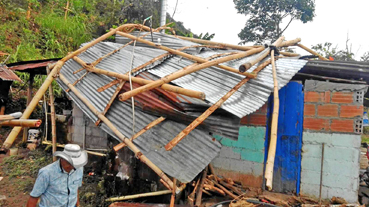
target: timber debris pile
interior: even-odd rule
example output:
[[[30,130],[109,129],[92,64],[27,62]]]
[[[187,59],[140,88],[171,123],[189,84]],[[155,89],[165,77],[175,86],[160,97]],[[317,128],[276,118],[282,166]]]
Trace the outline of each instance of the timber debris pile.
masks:
[[[323,60],[328,60],[301,44],[299,38],[287,41],[282,36],[271,45],[241,46],[177,36],[171,28],[165,26],[155,29],[139,24],[125,24],[86,44],[49,67],[50,71],[44,83],[38,91],[20,118],[28,121],[32,111],[55,79],[69,96],[94,123],[121,143],[113,148],[117,152],[126,146],[134,153],[135,157],[144,163],[160,177],[160,181],[167,189],[165,193],[172,193],[172,205],[177,194],[189,185],[192,191],[188,196],[188,204],[201,206],[203,194],[210,196],[227,196],[235,200],[229,206],[257,206],[245,199],[248,192],[239,182],[217,176],[210,162],[216,157],[222,145],[210,136],[208,131],[204,131],[197,128],[202,126],[206,128],[208,119],[217,109],[222,108],[228,113],[240,118],[255,111],[264,104],[270,93],[274,92],[274,105],[272,117],[271,136],[265,173],[265,182],[268,190],[272,190],[273,170],[275,156],[279,106],[278,89],[283,87],[307,62],[298,58],[298,54],[281,51],[289,47],[297,46],[306,50]],[[177,109],[167,113],[162,107],[155,111],[150,105],[161,99],[154,97],[149,91],[153,91],[200,101],[211,105],[197,117],[183,113],[178,117]],[[15,126],[4,143],[1,150],[6,151],[10,148],[23,126]],[[51,144],[55,153],[56,145],[56,129],[53,123],[53,135]],[[210,77],[221,77],[220,81],[203,80],[206,74]],[[260,195],[259,199],[275,204],[269,197]],[[160,34],[161,29],[172,31],[173,35]],[[117,43],[103,41],[114,35]],[[132,130],[125,126],[127,120],[132,121]],[[110,202],[124,200],[119,198],[106,199]],[[260,100],[254,94],[264,93]],[[159,130],[154,133],[148,134],[149,130]],[[179,122],[182,117],[186,118],[186,122]],[[211,84],[219,87],[213,89]],[[195,88],[195,84],[203,86]],[[289,202],[281,205],[288,206]],[[293,64],[292,69],[289,64]]]

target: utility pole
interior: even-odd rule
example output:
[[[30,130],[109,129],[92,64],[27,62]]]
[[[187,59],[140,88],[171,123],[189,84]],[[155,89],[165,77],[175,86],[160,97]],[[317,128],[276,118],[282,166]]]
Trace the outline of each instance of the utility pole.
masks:
[[[161,5],[161,13],[160,22],[160,26],[162,26],[166,24],[166,20],[167,0],[161,0],[162,4]],[[161,30],[161,33],[164,33],[165,31],[166,30]]]

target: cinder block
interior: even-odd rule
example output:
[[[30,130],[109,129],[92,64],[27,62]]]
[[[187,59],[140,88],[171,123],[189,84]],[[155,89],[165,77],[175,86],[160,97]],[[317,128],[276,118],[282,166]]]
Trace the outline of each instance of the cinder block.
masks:
[[[307,170],[311,171],[320,172],[321,168],[321,158],[307,157],[302,156],[301,165],[301,169],[303,170]]]
[[[320,144],[324,143],[330,145],[328,144],[332,144],[333,139],[332,134],[323,133],[315,132],[303,132],[303,144],[312,144],[317,145],[315,144]],[[336,138],[335,136],[334,138]]]
[[[307,158],[321,158],[322,150],[322,145],[317,143],[318,144],[303,144],[302,149],[302,157]]]
[[[320,185],[315,184],[305,183],[301,182],[300,191],[301,194],[311,196],[317,198],[318,198],[319,194]],[[325,199],[331,199],[328,196],[328,188],[324,186],[322,186],[322,198]]]
[[[84,118],[82,117],[73,117],[73,122],[74,126],[84,126]]]
[[[320,183],[320,172],[316,171],[314,171],[302,169],[301,172],[301,183],[311,184],[312,185],[316,184],[319,185]]]
[[[332,138],[332,144],[336,146],[349,147],[356,148],[359,150],[360,150],[361,140],[361,136],[356,134],[347,134],[333,133],[331,134]]]
[[[241,159],[241,154],[239,153],[235,153],[236,149],[233,147],[222,146],[222,147],[220,151],[220,157],[224,158]]]
[[[218,157],[215,158],[212,162],[214,166],[214,167],[222,169],[231,170],[230,165],[231,167],[230,162],[231,159],[229,158],[223,158],[218,156]]]
[[[332,146],[325,146],[324,157],[325,159],[330,160],[334,160],[342,162],[357,163],[358,163],[360,150],[356,149],[358,148],[346,147],[334,146],[330,145]],[[321,154],[320,152],[319,156]]]
[[[79,118],[83,117],[83,113],[81,109],[75,104],[73,102],[73,109],[72,113],[73,117],[81,117]]]
[[[324,174],[323,179],[323,185],[332,188],[339,188],[352,189],[353,183],[356,180],[351,177],[342,175],[338,175],[337,172],[334,176],[334,174]]]
[[[245,160],[237,160],[231,159],[230,162],[230,166],[229,170],[230,170],[242,173],[243,174],[251,174],[255,176],[262,176],[263,172],[263,164],[259,163],[257,163]]]
[[[241,154],[241,156],[242,160],[246,160],[259,163],[264,163],[264,151],[262,150],[256,150],[258,151],[247,149],[242,149]]]
[[[333,196],[337,197],[341,197],[345,199],[348,203],[356,203],[358,199],[358,192],[352,191],[348,189],[336,188],[332,188],[328,189],[328,197],[329,199],[333,197]]]
[[[346,162],[334,160],[324,160],[324,164],[323,168],[324,172],[333,175],[346,176],[351,178],[349,179],[354,179],[359,177],[359,163],[357,162]]]

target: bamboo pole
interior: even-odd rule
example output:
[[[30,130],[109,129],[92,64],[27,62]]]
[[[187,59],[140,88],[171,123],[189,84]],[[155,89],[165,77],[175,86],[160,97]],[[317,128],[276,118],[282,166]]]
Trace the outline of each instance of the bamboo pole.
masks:
[[[0,126],[13,126],[30,127],[39,127],[41,125],[42,121],[39,119],[26,119],[28,120],[19,119],[13,120],[15,119],[11,120],[9,120],[1,122],[0,121]]]
[[[4,115],[5,113],[5,106],[1,106],[0,113],[0,115]]]
[[[192,55],[173,49],[160,45],[154,43],[150,41],[136,37],[132,35],[121,32],[118,31],[117,34],[146,44],[153,47],[167,51],[173,54],[181,56],[193,61],[200,63],[207,63],[208,61],[202,58]],[[212,65],[215,66],[225,70],[243,75],[253,78],[252,74],[246,73],[241,73],[236,69],[228,66],[215,64],[216,65]],[[265,47],[260,47],[263,48]]]
[[[28,85],[29,83],[27,90],[27,103],[26,107],[27,106],[30,104],[32,97],[33,84],[35,75],[34,73],[30,73],[29,81]],[[28,138],[27,132],[28,134],[28,129],[29,128],[25,127],[23,129],[23,136],[22,140],[24,143],[27,142],[27,136]]]
[[[115,32],[124,29],[124,28],[137,26],[138,25],[130,24],[126,24],[112,30],[96,39],[77,50],[69,54],[60,60],[56,63],[54,68],[48,76],[42,85],[33,98],[30,104],[28,105],[21,118],[24,119],[28,119],[30,115],[33,111],[42,97],[43,96],[56,75],[57,74],[58,74],[61,68],[66,61],[81,53],[85,51],[89,48],[98,43],[115,34]],[[22,128],[23,127],[14,127],[13,129],[4,142],[0,151],[1,152],[7,151],[9,149],[20,132]],[[146,27],[142,26],[140,26],[144,28]]]
[[[294,46],[298,44],[300,41],[301,43],[301,38],[295,38],[297,39],[286,41],[285,41],[278,47],[285,47]]]
[[[268,47],[262,52],[258,54],[258,55],[247,62],[239,66],[239,71],[243,73],[249,69],[257,63],[261,61],[269,55],[270,51],[270,47]],[[278,39],[273,45],[277,47],[278,47],[285,42],[282,41],[285,39]],[[300,41],[302,39],[295,39],[297,40],[292,40],[292,42]],[[288,43],[286,44],[290,44],[291,41],[287,41]]]
[[[115,201],[130,200],[145,197],[157,196],[162,195],[171,194],[172,192],[172,190],[162,190],[164,191],[159,191],[155,192],[145,193],[133,195],[122,196],[118,197],[111,198],[104,200],[107,202],[113,202]]]
[[[256,56],[257,57],[253,58],[247,62],[239,66],[239,71],[243,73],[244,72],[245,72],[257,63],[259,62],[268,56],[270,52],[270,48],[269,47],[267,48]]]
[[[106,154],[95,152],[87,150],[86,151],[87,153],[92,155],[101,156],[107,156]],[[48,141],[42,141],[42,144],[49,145],[53,145],[53,143]],[[63,148],[66,146],[63,144],[56,143],[55,146]]]
[[[125,101],[131,97],[143,92],[147,91],[160,86],[164,84],[179,78],[186,75],[197,71],[206,68],[217,65],[221,63],[226,62],[230,60],[241,58],[257,53],[263,50],[263,47],[259,47],[261,48],[257,48],[244,52],[242,52],[237,54],[224,57],[211,61],[190,67],[186,67],[174,73],[168,75],[162,78],[144,86],[140,87],[128,92],[122,93],[124,94],[119,95],[121,101]],[[251,77],[255,77],[254,73]]]
[[[303,49],[312,54],[318,56],[319,59],[322,60],[327,60],[328,62],[328,59],[322,56],[316,52],[305,46],[301,44],[298,44],[296,45]]]
[[[198,187],[197,191],[196,195],[197,193],[195,204],[196,206],[200,206],[201,204],[202,196],[202,192],[204,184],[206,179],[208,169],[207,165],[203,171],[202,177],[200,183],[199,187]]]
[[[7,115],[0,115],[0,121],[9,120],[14,119],[21,118],[22,114],[21,112],[14,112],[16,113],[12,113]]]
[[[165,120],[165,118],[163,117],[159,117],[159,118],[150,123],[137,133],[133,136],[132,136],[130,140],[132,141],[144,133],[148,130]],[[126,143],[121,143],[113,147],[114,151],[118,151],[128,145],[124,144]]]
[[[67,2],[67,4],[65,10],[65,18],[64,19],[66,20],[69,9],[69,0]]]
[[[176,183],[176,178],[174,178],[173,181],[173,188],[171,197],[170,206],[170,207],[174,207],[176,192],[176,186],[177,188]]]
[[[191,194],[189,195],[188,196],[188,202],[190,206],[194,206],[195,196],[196,192],[200,182],[200,179],[198,179]]]
[[[166,176],[164,172],[155,165],[144,155],[142,153],[131,141],[127,138],[111,123],[109,119],[108,119],[97,110],[80,92],[63,76],[65,75],[60,74],[59,77],[62,82],[68,86],[71,90],[88,108],[100,119],[116,134],[118,138],[119,138],[135,153],[136,157],[149,166],[152,170],[158,174],[160,178],[164,180],[169,186],[173,186],[173,184],[171,180]]]
[[[78,83],[86,76],[89,74],[89,71],[86,72],[71,85],[76,86],[77,84]],[[67,89],[66,92],[69,92],[71,90]]]
[[[277,139],[278,122],[279,110],[279,102],[278,85],[277,74],[275,64],[274,55],[274,51],[273,49],[271,53],[272,63],[273,72],[274,88],[274,97],[273,112],[272,116],[271,133],[269,146],[267,162],[266,164],[265,171],[266,186],[268,190],[272,190],[273,178],[273,171],[275,158]]]
[[[256,47],[263,47],[261,46],[243,46],[230,44],[214,42],[212,41],[205,40],[194,38],[185,37],[181,36],[174,36],[176,37],[183,40],[186,40],[197,43],[204,44],[212,45],[221,46],[233,49],[242,50],[250,50],[255,48]]]
[[[56,127],[55,112],[54,97],[52,85],[51,83],[49,86],[49,92],[50,106],[51,114],[52,132],[52,153],[54,154],[56,151],[56,142],[57,138],[56,131]],[[49,66],[47,66],[46,69],[48,76],[51,72]],[[53,160],[54,161],[56,161],[56,157],[54,155]]]
[[[288,57],[296,57],[300,56],[300,54],[288,52],[279,51],[280,54]]]
[[[168,151],[172,149],[175,146],[193,130],[200,124],[208,117],[217,109],[230,97],[242,86],[251,79],[247,77],[241,81],[233,88],[226,94],[213,105],[206,110],[203,114],[196,119],[182,131],[172,140],[164,147]],[[281,41],[283,41],[284,37],[280,37],[274,44],[278,45]],[[255,71],[256,73],[260,71]]]
[[[206,95],[202,92],[200,92],[192,90],[182,88],[168,84],[164,84],[160,87],[163,89],[169,91],[196,98],[204,100]],[[76,61],[88,70],[88,71],[113,77],[127,81],[129,81],[129,76],[127,75],[105,70],[100,69],[93,67],[89,67],[84,61],[77,57],[72,58]],[[154,82],[154,81],[143,79],[144,78],[131,77],[132,82],[134,82],[142,85],[146,85]]]

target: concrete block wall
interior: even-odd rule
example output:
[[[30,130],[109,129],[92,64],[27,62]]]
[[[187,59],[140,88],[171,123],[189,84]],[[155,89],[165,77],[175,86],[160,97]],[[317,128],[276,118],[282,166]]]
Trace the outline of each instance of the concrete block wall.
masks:
[[[217,135],[212,135],[223,145],[218,157],[213,160],[213,164],[217,174],[226,177],[242,182],[245,186],[262,187],[263,178],[262,180],[264,163],[264,144],[265,140],[267,104],[254,113],[242,118],[241,123],[242,125],[239,130],[238,140],[235,140]]]
[[[325,133],[309,132],[305,131],[303,134],[303,140],[301,170],[301,194],[318,197],[319,195],[322,154],[322,143],[325,143],[324,152],[322,187],[322,198],[329,199],[335,196],[343,197],[348,202],[353,203],[357,201],[358,195],[359,181],[360,149],[361,137],[353,134]]]
[[[301,169],[301,184],[300,193],[308,195],[318,197],[319,193],[322,155],[322,143],[325,143],[324,157],[323,164],[322,198],[326,199],[330,199],[334,196],[343,197],[347,201],[352,203],[357,201],[358,195],[359,181],[360,149],[362,125],[363,105],[363,96],[367,90],[366,86],[347,84],[332,83],[328,82],[307,80],[304,87],[305,93],[304,109],[303,138]]]
[[[96,126],[95,126],[94,122],[89,119],[82,111],[82,110],[78,108],[78,106],[73,103],[73,109],[72,113],[73,119],[72,132],[70,131],[72,139],[71,141],[78,144],[83,145],[83,136],[85,136],[86,143],[85,144],[86,148],[99,149],[103,148],[104,150],[107,146],[107,139],[108,135],[102,130]]]

